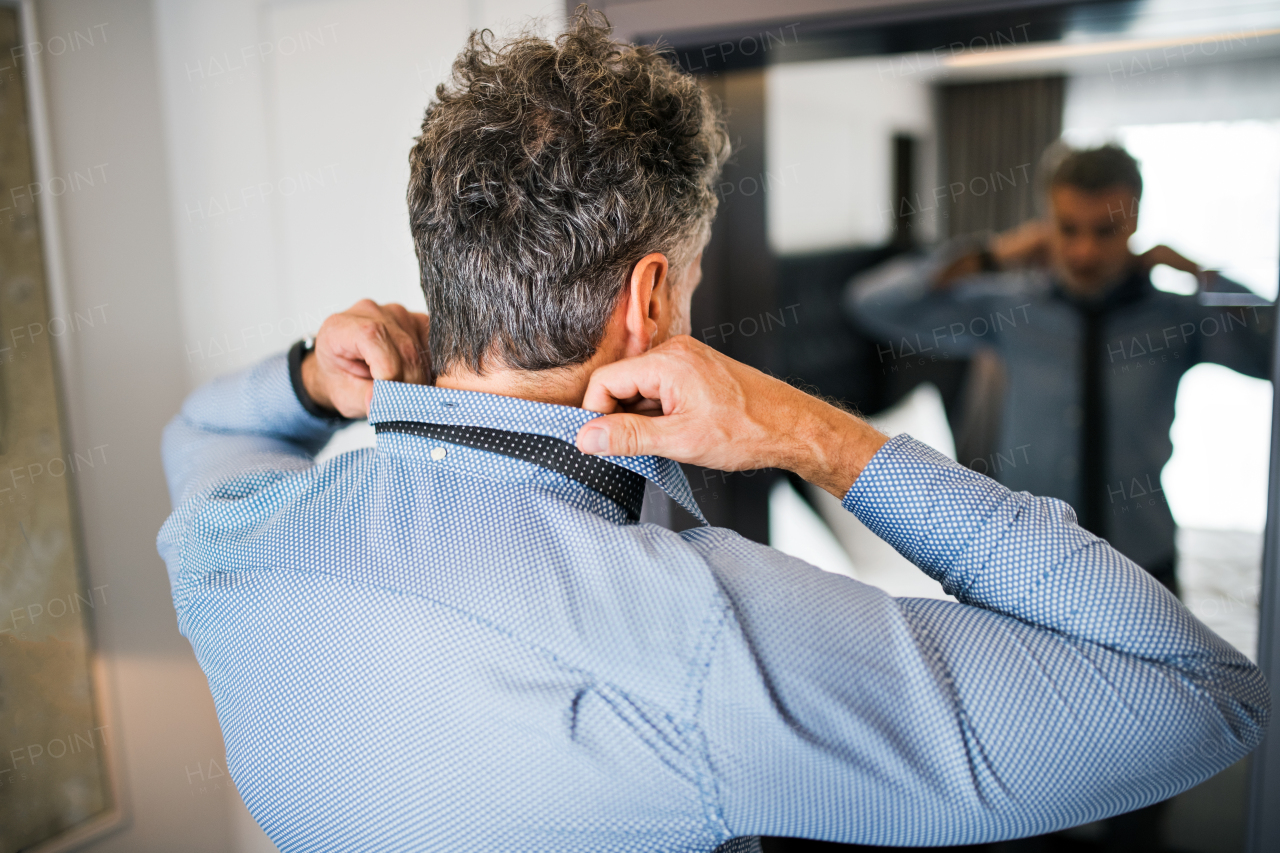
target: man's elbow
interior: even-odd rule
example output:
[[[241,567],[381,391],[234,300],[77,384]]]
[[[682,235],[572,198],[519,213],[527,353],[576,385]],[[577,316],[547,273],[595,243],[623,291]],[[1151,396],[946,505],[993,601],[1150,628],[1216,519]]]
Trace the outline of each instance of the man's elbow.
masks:
[[[1232,733],[1246,753],[1250,752],[1260,744],[1266,733],[1271,714],[1271,700],[1269,687],[1260,668],[1247,660],[1236,666],[1235,680],[1239,683],[1226,706],[1222,708],[1223,716]]]
[[[189,420],[180,412],[168,422],[162,431],[160,446],[162,464],[170,493],[171,505],[175,507],[179,504],[184,490],[184,483],[191,464],[193,427]]]
[[[1177,762],[1204,778],[1220,772],[1251,753],[1263,740],[1269,723],[1271,704],[1267,683],[1258,667],[1240,656],[1238,661],[1224,662],[1209,673],[1202,671],[1196,678],[1203,686],[1203,701],[1210,706],[1197,722],[1186,718],[1187,731],[1182,737]]]

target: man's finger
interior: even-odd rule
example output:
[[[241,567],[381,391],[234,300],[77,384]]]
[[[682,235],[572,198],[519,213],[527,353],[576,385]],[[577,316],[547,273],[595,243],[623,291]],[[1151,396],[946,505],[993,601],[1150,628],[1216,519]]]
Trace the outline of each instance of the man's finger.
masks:
[[[429,362],[429,334],[430,318],[426,313],[408,312],[409,325],[405,328],[417,339],[424,364]]]
[[[399,347],[404,369],[402,381],[417,384],[425,384],[431,381],[430,363],[428,346],[429,318],[426,314],[410,312],[403,306],[397,303],[389,303],[380,307],[381,311],[392,319],[390,330]]]
[[[577,447],[584,453],[595,455],[631,456],[638,455],[664,455],[668,426],[667,419],[622,413],[607,415],[594,419],[583,426],[576,436]]]
[[[346,418],[363,418],[367,415],[373,390],[373,380],[363,380],[352,377],[348,377],[339,383],[338,387],[334,389],[331,398],[331,406]]]
[[[388,318],[385,325],[389,336],[400,358],[401,374],[393,378],[407,383],[418,384],[426,384],[427,378],[424,361],[414,322],[407,311],[401,306],[392,304],[384,307]]]
[[[418,335],[424,355],[424,359],[430,360],[429,351],[430,316],[424,313],[413,313],[412,316],[418,328]]]
[[[372,378],[380,380],[395,380],[399,378],[402,370],[401,355],[385,323],[375,319],[357,321],[356,334],[352,342],[359,358],[364,361]]]
[[[612,363],[596,370],[591,376],[581,407],[590,411],[608,414],[621,411],[621,402],[645,398],[652,400],[661,400],[663,391],[663,378],[660,372],[661,363],[666,360],[661,352],[653,351],[642,355]]]

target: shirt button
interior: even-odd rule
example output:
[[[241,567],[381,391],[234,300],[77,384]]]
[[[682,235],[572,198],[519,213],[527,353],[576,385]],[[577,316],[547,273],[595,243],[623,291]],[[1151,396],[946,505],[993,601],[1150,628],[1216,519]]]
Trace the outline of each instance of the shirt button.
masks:
[[[430,455],[433,460],[438,461],[442,459],[446,456],[446,449],[442,447],[436,447],[431,450]]]

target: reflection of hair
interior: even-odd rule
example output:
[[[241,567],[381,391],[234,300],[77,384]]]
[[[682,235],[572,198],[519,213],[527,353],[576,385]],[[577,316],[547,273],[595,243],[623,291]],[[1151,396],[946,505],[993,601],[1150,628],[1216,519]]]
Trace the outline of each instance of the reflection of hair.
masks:
[[[1115,144],[1108,144],[1097,148],[1078,150],[1068,150],[1057,163],[1051,174],[1050,186],[1071,186],[1087,192],[1097,192],[1116,187],[1123,187],[1131,190],[1135,199],[1141,199],[1143,184],[1137,161],[1123,148]]]
[[[479,373],[494,365],[535,371],[582,363],[593,355],[633,264],[650,251],[666,252],[674,273],[702,247],[717,205],[713,186],[730,148],[721,112],[695,80],[655,48],[614,42],[604,16],[581,10],[568,31],[551,42],[528,33],[499,44],[490,31],[475,31],[454,64],[451,78],[437,88],[410,156],[409,213],[428,311],[432,365],[438,373],[462,364]]]

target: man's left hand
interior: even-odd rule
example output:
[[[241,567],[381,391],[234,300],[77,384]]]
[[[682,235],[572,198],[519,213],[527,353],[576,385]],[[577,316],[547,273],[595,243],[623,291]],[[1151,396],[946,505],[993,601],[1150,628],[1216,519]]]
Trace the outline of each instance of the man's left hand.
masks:
[[[432,380],[428,351],[429,316],[411,311],[396,303],[381,305],[365,298],[346,311],[327,317],[317,334],[315,348],[302,362],[302,379],[306,391],[318,405],[335,411],[348,418],[367,418],[374,380],[391,380],[417,384],[429,384]]]
[[[1160,244],[1137,256],[1139,261],[1147,271],[1158,265],[1163,264],[1177,270],[1199,276],[1201,270],[1200,266],[1166,245]]]

